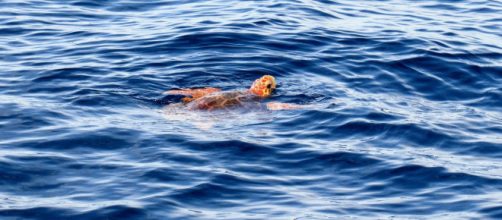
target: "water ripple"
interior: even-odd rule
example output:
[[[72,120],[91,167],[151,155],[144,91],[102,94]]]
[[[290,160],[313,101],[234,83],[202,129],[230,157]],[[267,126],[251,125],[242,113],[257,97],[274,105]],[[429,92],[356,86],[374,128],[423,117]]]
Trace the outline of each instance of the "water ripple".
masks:
[[[310,0],[232,1],[157,0],[145,2],[131,0],[89,1],[5,0],[0,3],[0,195],[0,219],[334,219],[502,219],[502,162],[502,76],[501,1],[423,0],[352,1]],[[232,90],[248,88],[252,81],[263,74],[275,75],[278,81],[277,91],[270,100],[308,105],[308,109],[273,112],[256,109],[208,112],[192,112],[170,107],[182,97],[162,94],[163,90],[209,86]]]

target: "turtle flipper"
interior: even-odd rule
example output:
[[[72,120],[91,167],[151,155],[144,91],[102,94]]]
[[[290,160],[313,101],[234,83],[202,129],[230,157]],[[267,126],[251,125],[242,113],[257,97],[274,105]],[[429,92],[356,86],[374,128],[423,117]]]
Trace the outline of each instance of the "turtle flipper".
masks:
[[[188,102],[193,100],[207,95],[213,93],[221,91],[221,89],[209,87],[205,87],[207,88],[187,89],[169,90],[163,93],[164,94],[177,95],[191,96],[193,98],[191,99],[189,98],[183,99],[184,102]]]
[[[271,111],[280,110],[289,110],[298,109],[302,109],[308,107],[305,105],[300,105],[288,103],[273,102],[269,102],[265,104],[268,110],[273,110]]]
[[[195,98],[189,97],[185,97],[183,98],[182,99],[183,104],[184,103],[188,103],[194,100],[195,100]]]

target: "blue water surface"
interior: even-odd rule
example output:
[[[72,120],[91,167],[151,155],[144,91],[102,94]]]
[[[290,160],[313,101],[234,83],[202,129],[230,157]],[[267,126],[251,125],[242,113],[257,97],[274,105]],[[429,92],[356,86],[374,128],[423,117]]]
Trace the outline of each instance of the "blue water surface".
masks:
[[[253,0],[0,0],[0,219],[302,219],[502,219],[502,1],[498,0],[340,0]],[[247,89],[253,80],[265,74],[275,75],[278,82],[277,91],[270,100],[307,105],[306,109],[286,111],[244,110],[193,112],[170,107],[181,97],[161,94],[168,89],[211,86],[229,90]]]

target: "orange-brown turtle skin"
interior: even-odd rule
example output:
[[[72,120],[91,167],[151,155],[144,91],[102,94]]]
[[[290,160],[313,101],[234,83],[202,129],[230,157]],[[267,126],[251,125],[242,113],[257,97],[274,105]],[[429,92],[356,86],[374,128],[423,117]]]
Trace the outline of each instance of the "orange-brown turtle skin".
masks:
[[[230,91],[228,92],[218,92],[207,95],[194,100],[190,102],[186,103],[187,108],[191,110],[210,110],[223,109],[235,107],[261,106],[259,101],[263,98],[246,91]]]
[[[163,94],[174,94],[187,96],[182,99],[184,105],[190,110],[212,110],[236,107],[250,107],[254,108],[258,107],[270,110],[300,109],[302,106],[293,104],[274,102],[270,102],[263,105],[260,101],[263,99],[271,96],[276,87],[276,82],[274,77],[269,75],[265,75],[255,81],[249,89],[244,91],[226,91],[224,92],[219,89],[215,88],[182,89],[176,90],[169,90]]]

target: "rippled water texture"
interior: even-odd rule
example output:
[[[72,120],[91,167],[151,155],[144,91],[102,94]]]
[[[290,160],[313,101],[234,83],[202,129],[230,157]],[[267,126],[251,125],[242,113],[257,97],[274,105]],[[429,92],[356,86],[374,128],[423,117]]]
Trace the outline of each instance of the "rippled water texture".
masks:
[[[0,219],[372,219],[502,219],[502,1],[432,0],[342,1],[320,0],[206,0],[137,0],[0,0]],[[274,75],[278,81],[278,89],[271,101],[310,105],[308,109],[288,111],[245,110],[206,112],[192,112],[164,107],[179,102],[179,96],[161,94],[168,89],[211,86],[231,90],[248,88],[253,80],[264,74]]]

